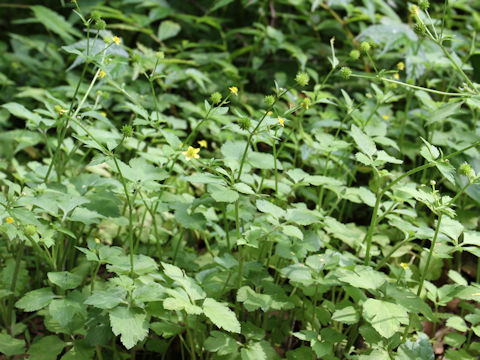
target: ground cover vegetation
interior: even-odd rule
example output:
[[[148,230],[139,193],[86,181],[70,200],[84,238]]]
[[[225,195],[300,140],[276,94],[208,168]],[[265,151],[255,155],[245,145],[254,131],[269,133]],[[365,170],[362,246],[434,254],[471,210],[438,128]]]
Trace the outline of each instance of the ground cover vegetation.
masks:
[[[480,113],[480,56],[477,52],[480,2],[463,0],[427,2],[364,0],[228,0],[204,1],[128,0],[23,1],[0,3],[0,351],[5,359],[254,359],[477,359],[480,354],[480,234],[478,230],[480,191],[479,117]]]

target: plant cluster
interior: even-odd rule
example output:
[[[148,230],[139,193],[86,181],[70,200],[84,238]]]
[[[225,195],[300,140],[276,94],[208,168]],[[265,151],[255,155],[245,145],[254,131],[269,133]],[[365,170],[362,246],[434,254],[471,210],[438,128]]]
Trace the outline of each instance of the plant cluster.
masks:
[[[37,4],[0,4],[0,44],[0,324],[0,351],[6,358],[53,359],[240,359],[244,360],[297,359],[477,359],[480,354],[480,291],[479,170],[480,63],[476,49],[480,18],[480,3],[463,0],[438,2],[420,1],[217,0],[211,1],[75,0]]]

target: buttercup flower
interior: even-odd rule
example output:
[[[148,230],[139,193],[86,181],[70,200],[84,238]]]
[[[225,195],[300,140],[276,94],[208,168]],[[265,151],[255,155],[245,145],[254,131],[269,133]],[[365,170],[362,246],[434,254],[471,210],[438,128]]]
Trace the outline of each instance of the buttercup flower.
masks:
[[[384,120],[388,120],[389,118],[389,116],[387,115],[383,115],[382,118]]]
[[[201,146],[199,147],[207,148],[208,145],[206,140],[200,140],[196,142]]]
[[[401,263],[400,265],[404,270],[408,270],[409,268],[408,264],[406,263]]]
[[[12,224],[14,221],[15,220],[11,217],[8,217],[5,219],[7,224]]]
[[[104,78],[106,76],[106,72],[102,70],[101,69],[98,75],[99,78]]]
[[[235,86],[233,86],[229,88],[230,92],[236,96],[238,96],[238,88]]]
[[[403,71],[405,68],[405,64],[403,62],[399,62],[397,65],[397,69],[401,71]]]
[[[281,126],[284,127],[285,122],[284,119],[279,116],[278,117],[278,121]]]
[[[198,154],[200,150],[200,148],[195,148],[191,146],[189,146],[187,150],[187,151],[181,153],[186,157],[187,162],[188,161],[193,158],[197,159],[201,157]]]
[[[107,113],[102,111],[101,114],[102,116],[107,117]]]
[[[118,36],[114,36],[112,40],[115,44],[119,45],[121,41],[119,37]]]
[[[393,78],[396,80],[399,80],[400,76],[398,73],[394,73],[396,74],[393,74]]]

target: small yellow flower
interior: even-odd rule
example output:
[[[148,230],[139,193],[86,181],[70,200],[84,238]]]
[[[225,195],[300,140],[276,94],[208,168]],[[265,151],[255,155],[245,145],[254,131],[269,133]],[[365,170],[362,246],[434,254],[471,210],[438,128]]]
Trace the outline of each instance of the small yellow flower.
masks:
[[[397,73],[396,72],[393,76],[393,77],[395,80],[399,80],[400,79],[400,75]]]
[[[404,270],[408,270],[409,268],[408,264],[406,263],[401,263],[400,265]]]
[[[6,223],[8,224],[12,224],[14,221],[15,220],[11,217],[7,217],[6,219]]]
[[[389,116],[387,115],[383,115],[382,118],[384,120],[388,120],[389,118]]]
[[[121,40],[118,36],[114,36],[112,39],[112,40],[115,44],[120,45]]]
[[[302,102],[301,103],[300,105],[304,107],[305,107],[306,110],[310,109],[309,108],[310,103],[310,99],[306,98],[308,99],[306,99]]]
[[[106,76],[106,72],[102,70],[100,70],[98,76],[100,78],[104,78]]]
[[[96,238],[94,238],[94,240],[96,244],[100,244],[101,243],[100,239]]]
[[[403,62],[399,62],[397,65],[397,69],[401,71],[403,71],[405,68],[405,64]]]
[[[238,96],[238,88],[235,86],[233,86],[229,88],[230,92],[236,96]]]
[[[187,150],[187,151],[181,153],[186,157],[187,162],[188,161],[193,158],[197,159],[201,157],[198,154],[200,150],[200,148],[195,148],[191,146],[189,146]]]
[[[103,111],[101,113],[102,116],[107,117],[107,113]]]
[[[278,115],[278,120],[279,124],[283,127],[285,126],[285,120],[279,116]]]
[[[201,146],[199,147],[207,148],[208,146],[207,141],[205,140],[200,140],[196,142]]]

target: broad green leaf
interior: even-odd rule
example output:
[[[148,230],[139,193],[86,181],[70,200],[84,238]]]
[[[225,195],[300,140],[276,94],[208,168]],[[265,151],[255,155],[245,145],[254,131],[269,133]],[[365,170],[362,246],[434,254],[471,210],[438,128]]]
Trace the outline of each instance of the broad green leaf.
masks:
[[[390,302],[369,298],[363,305],[363,316],[375,329],[380,335],[386,338],[392,337],[395,333],[399,331],[401,324],[408,324],[409,321],[407,312],[404,307]]]
[[[420,153],[427,161],[431,162],[437,159],[440,155],[440,153],[438,149],[427,141],[425,139],[421,138],[425,145],[423,145],[420,151]]]
[[[64,40],[67,42],[71,42],[75,39],[71,35],[78,35],[78,31],[74,29],[72,25],[64,19],[64,17],[55,12],[48,8],[43,6],[38,5],[36,6],[32,6],[31,9],[38,21],[42,23],[47,29],[57,34]]]
[[[122,344],[128,349],[130,349],[145,338],[148,334],[148,324],[145,311],[138,308],[123,306],[119,306],[110,311],[109,316],[112,330],[115,335],[120,335]]]
[[[281,273],[287,277],[292,281],[298,282],[309,281],[312,279],[310,268],[306,266],[303,264],[297,263],[299,264],[293,264],[288,266],[281,269],[280,272]]]
[[[86,299],[85,304],[94,306],[101,309],[111,309],[115,307],[121,303],[125,301],[127,291],[123,288],[119,287],[103,290],[94,290],[93,294]]]
[[[463,332],[467,331],[468,328],[466,323],[463,318],[462,318],[459,316],[451,316],[453,317],[449,317],[446,323],[446,326],[451,327],[458,331]]]
[[[277,218],[282,218],[285,214],[285,210],[284,210],[276,205],[266,200],[260,200],[260,199],[256,201],[256,205],[259,211],[270,214]]]
[[[65,271],[61,272],[49,272],[47,275],[49,280],[54,284],[65,290],[77,288],[81,284],[82,280],[82,276],[72,273]]]
[[[56,360],[58,355],[61,353],[66,344],[56,336],[46,336],[35,342],[31,345],[27,353],[30,354],[29,360]]]
[[[245,347],[241,349],[241,360],[267,360],[266,354],[261,345],[259,342],[251,343]]]
[[[207,351],[214,352],[221,356],[236,353],[238,349],[239,345],[233,338],[226,334],[215,330],[210,333],[210,336],[204,341],[204,346]]]
[[[239,197],[239,195],[236,191],[223,187],[212,185],[210,189],[209,187],[209,192],[214,200],[218,202],[232,203],[236,201]]]
[[[415,341],[408,340],[404,344],[399,347],[398,352],[398,360],[434,360],[435,356],[432,345],[427,335],[423,333],[420,333]]]
[[[353,324],[358,322],[359,318],[359,314],[356,309],[352,306],[347,306],[343,308],[336,310],[332,315],[332,320],[340,322],[347,324]]]
[[[31,291],[27,293],[20,299],[16,302],[15,306],[27,312],[31,312],[39,310],[47,306],[55,296],[50,288],[42,288]]]
[[[375,154],[377,150],[374,141],[367,135],[356,126],[352,125],[351,131],[351,135],[353,138],[358,147],[362,152],[371,157]]]
[[[205,298],[203,305],[203,311],[206,316],[218,327],[230,332],[239,333],[241,329],[240,324],[237,319],[235,313],[231,310],[230,310],[226,304],[218,302],[211,298]]]
[[[0,353],[1,353],[7,356],[11,356],[15,355],[22,354],[25,352],[25,341],[23,340],[14,338],[7,334],[1,333],[0,334]]]
[[[3,104],[2,107],[6,108],[11,114],[19,118],[20,118],[32,121],[34,125],[39,125],[42,119],[40,116],[32,112],[19,103],[15,103],[11,102],[9,103]]]
[[[366,289],[373,290],[377,289],[383,285],[387,279],[383,273],[376,271],[370,267],[361,265],[356,265],[353,270],[347,269],[339,269],[338,272],[339,273],[338,278],[339,280],[347,283],[354,287]]]
[[[159,27],[158,31],[158,35],[157,35],[160,41],[161,41],[174,37],[180,32],[181,28],[179,24],[169,20],[164,20],[166,21],[162,21]]]
[[[49,305],[49,312],[53,319],[59,323],[62,327],[66,327],[70,322],[73,318],[76,313],[80,310],[79,304],[69,299],[62,298],[64,299],[53,299]]]
[[[184,328],[180,325],[164,321],[160,322],[155,322],[150,324],[151,331],[152,330],[158,335],[164,338],[169,338],[178,334],[182,332]]]

